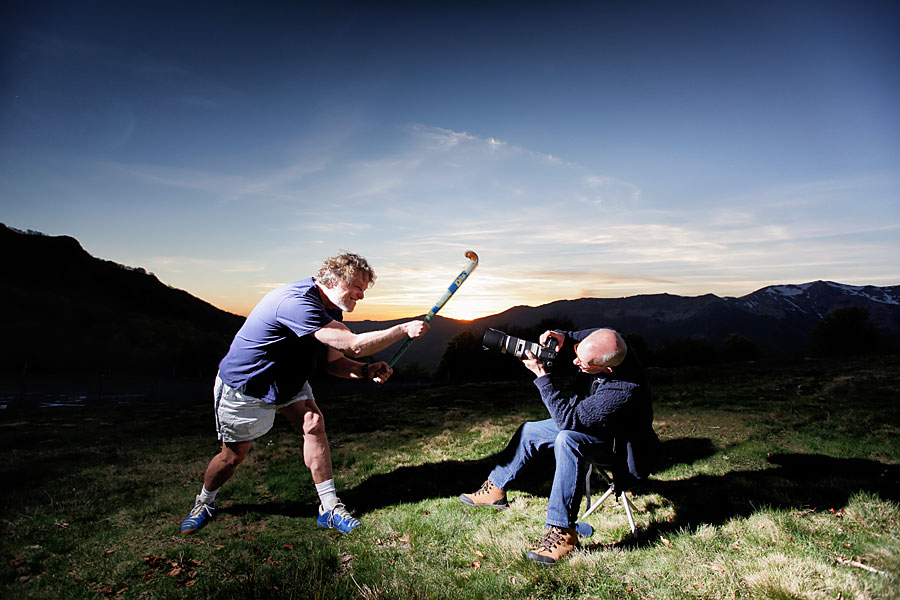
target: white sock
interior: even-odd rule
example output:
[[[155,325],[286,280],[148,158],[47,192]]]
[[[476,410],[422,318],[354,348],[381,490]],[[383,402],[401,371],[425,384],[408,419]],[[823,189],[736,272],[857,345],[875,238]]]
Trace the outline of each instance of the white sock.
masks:
[[[218,490],[210,491],[206,489],[204,485],[199,496],[200,503],[209,504],[213,503]]]
[[[339,501],[336,492],[334,481],[332,478],[326,481],[315,485],[317,492],[319,496],[323,513],[331,511]]]

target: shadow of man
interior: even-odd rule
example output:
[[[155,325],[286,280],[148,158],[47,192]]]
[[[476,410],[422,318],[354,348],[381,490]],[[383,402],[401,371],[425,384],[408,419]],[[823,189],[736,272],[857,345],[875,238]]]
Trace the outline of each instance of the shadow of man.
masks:
[[[453,497],[478,488],[504,453],[500,452],[486,458],[468,461],[448,461],[398,468],[389,473],[373,475],[353,488],[341,493],[342,500],[361,514],[402,502],[416,502],[428,499]],[[546,452],[537,456],[511,485],[511,489],[548,497],[553,477],[554,461],[553,452]],[[661,449],[661,465],[665,468],[674,464],[689,464],[713,454],[715,450],[710,440],[703,438],[682,438],[663,442]]]
[[[399,467],[388,473],[372,475],[355,487],[341,491],[341,500],[356,513],[362,515],[375,510],[400,503],[415,503],[423,500],[456,497],[481,485],[497,462],[503,455],[502,451],[484,458],[464,461],[454,460]],[[678,464],[690,464],[713,454],[715,450],[711,441],[705,438],[681,438],[662,442],[661,447],[660,470]],[[511,489],[529,493],[536,496],[549,496],[554,470],[554,459],[552,451],[538,455],[512,484]],[[313,514],[315,506],[286,502],[269,502],[260,504],[237,503],[219,509],[225,513],[239,515],[252,512],[297,517]]]

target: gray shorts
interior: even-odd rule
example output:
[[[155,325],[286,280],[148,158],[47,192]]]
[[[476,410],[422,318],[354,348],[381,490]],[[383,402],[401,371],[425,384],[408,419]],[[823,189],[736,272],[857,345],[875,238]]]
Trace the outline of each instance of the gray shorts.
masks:
[[[278,410],[302,400],[314,399],[312,389],[307,381],[299,393],[286,402],[277,405],[265,402],[258,398],[247,395],[225,384],[217,374],[214,389],[214,396],[216,423],[218,439],[224,442],[240,442],[253,440],[266,434],[273,426],[275,416]]]

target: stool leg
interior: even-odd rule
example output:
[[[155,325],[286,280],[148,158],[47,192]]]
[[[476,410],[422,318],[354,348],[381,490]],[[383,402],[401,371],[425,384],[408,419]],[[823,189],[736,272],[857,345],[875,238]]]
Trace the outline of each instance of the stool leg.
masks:
[[[614,488],[612,486],[582,515],[581,519],[585,518],[591,514],[614,492]]]
[[[624,506],[629,524],[631,529],[632,534],[636,534],[636,524],[632,513],[633,507],[631,501],[628,497],[626,492],[622,492],[621,497],[623,506]]]
[[[586,507],[591,507],[591,486],[590,481],[593,470],[593,465],[589,463],[585,478],[585,491]]]

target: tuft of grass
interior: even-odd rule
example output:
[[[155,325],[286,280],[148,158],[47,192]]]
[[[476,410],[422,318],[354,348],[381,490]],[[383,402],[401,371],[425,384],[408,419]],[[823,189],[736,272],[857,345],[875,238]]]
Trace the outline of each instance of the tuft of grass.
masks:
[[[178,527],[191,505],[208,460],[217,450],[206,396],[167,403],[43,410],[22,408],[0,412],[0,448],[7,459],[0,469],[5,486],[0,492],[0,598],[255,598],[472,599],[477,598],[608,599],[900,598],[900,447],[896,443],[900,429],[900,358],[888,357],[855,362],[812,361],[779,365],[763,363],[655,373],[656,427],[664,443],[660,470],[633,497],[639,534],[632,537],[621,504],[608,502],[588,519],[596,531],[566,563],[547,569],[528,562],[523,553],[542,536],[551,465],[544,465],[511,489],[509,510],[466,508],[455,497],[478,488],[519,423],[547,415],[529,381],[402,390],[361,384],[358,395],[319,399],[326,417],[340,495],[364,525],[348,537],[315,527],[316,496],[296,436],[284,419],[256,444],[235,477],[218,495],[218,519],[195,536],[178,536]]]

